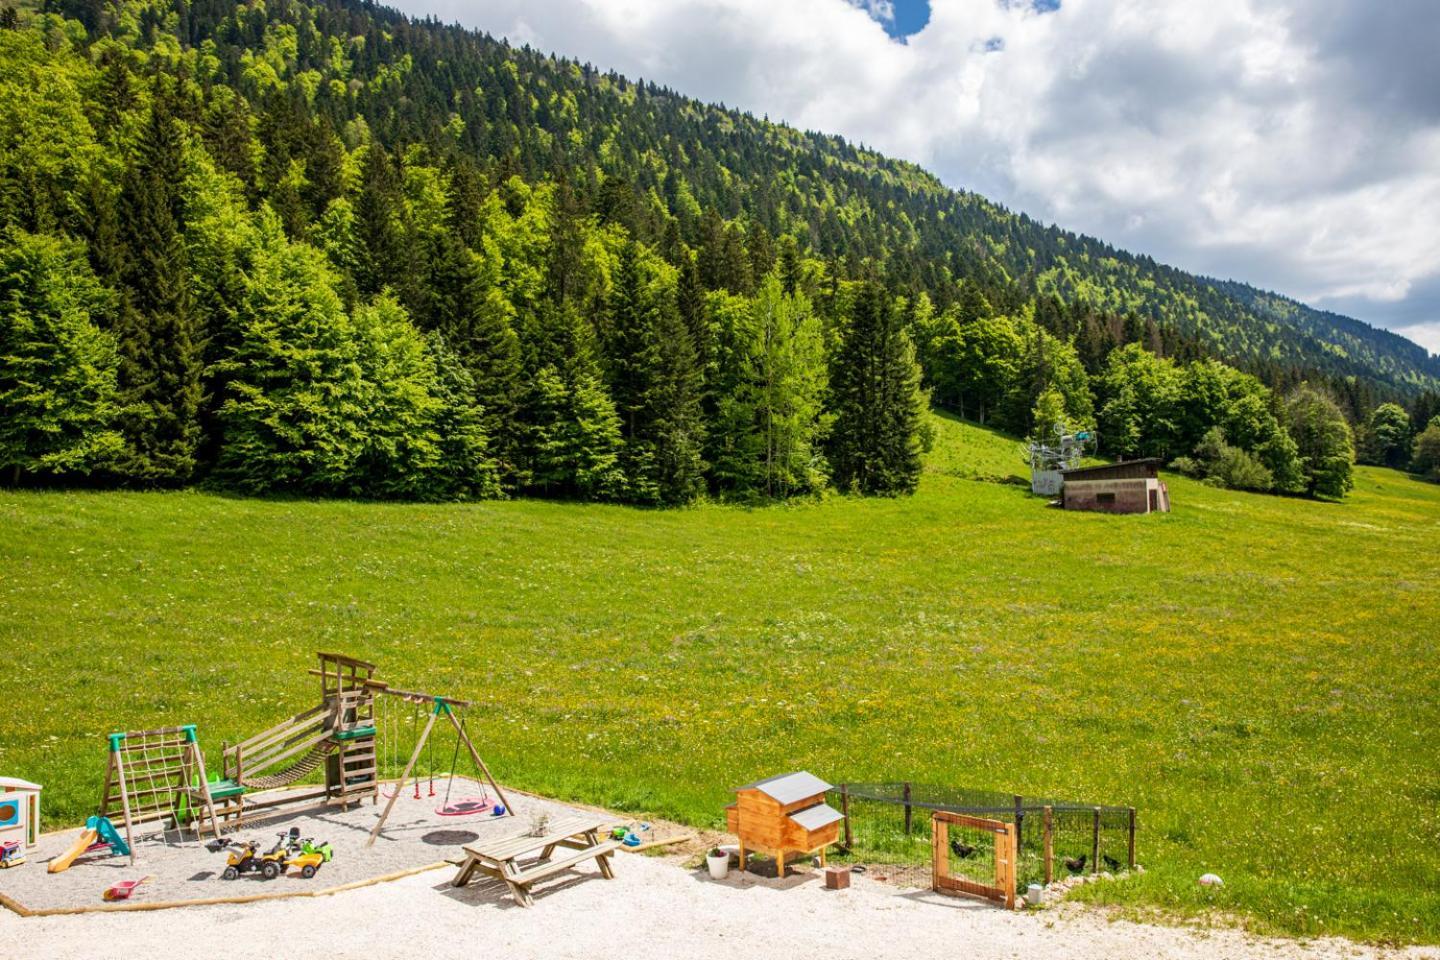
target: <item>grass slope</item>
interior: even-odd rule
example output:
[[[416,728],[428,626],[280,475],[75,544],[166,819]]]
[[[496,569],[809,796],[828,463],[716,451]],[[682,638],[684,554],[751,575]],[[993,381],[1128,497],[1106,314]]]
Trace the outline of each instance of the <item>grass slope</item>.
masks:
[[[1434,647],[1440,588],[1440,488],[1365,467],[1348,502],[1332,504],[1224,492],[1172,477],[1173,515],[1137,518],[1055,512],[1017,486],[966,480],[957,473],[1020,474],[1014,439],[945,419],[920,494],[901,500],[844,500],[753,510],[715,506],[665,512],[527,501],[456,506],[243,500],[196,493],[0,493],[0,639],[12,652],[0,689],[0,771],[45,782],[48,821],[73,821],[92,811],[103,770],[105,732],[193,721],[210,752],[311,705],[313,650],[342,650],[377,660],[390,681],[478,699],[469,725],[500,776],[520,787],[701,822],[717,822],[730,785],[799,766],[836,780],[916,780],[1138,806],[1145,876],[1087,892],[1148,907],[1239,910],[1270,930],[1440,942],[1440,762],[1432,740],[1440,718]],[[1222,873],[1225,888],[1205,895],[1194,882],[1204,869]]]

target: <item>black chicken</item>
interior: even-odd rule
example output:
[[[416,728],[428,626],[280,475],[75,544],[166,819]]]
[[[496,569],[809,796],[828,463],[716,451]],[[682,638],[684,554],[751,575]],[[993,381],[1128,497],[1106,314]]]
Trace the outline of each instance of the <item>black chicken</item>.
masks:
[[[949,844],[952,851],[959,859],[967,859],[974,855],[977,848],[967,844],[958,839],[951,839]]]
[[[1102,861],[1108,871],[1117,872],[1120,867],[1120,861],[1109,855],[1102,855]]]
[[[1078,874],[1084,870],[1087,860],[1087,855],[1083,854],[1077,858],[1065,858],[1064,863],[1065,867],[1072,873]]]

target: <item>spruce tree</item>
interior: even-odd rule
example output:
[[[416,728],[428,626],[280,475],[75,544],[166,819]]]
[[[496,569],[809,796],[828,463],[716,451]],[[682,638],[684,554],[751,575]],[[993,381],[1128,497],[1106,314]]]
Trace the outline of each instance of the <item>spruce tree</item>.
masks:
[[[359,361],[358,339],[335,289],[333,273],[319,250],[289,241],[273,213],[260,220],[249,261],[244,298],[237,319],[241,336],[225,369],[228,393],[219,411],[224,438],[215,475],[224,482],[251,494],[282,490],[321,494],[345,493],[365,444],[366,389]]]
[[[120,354],[119,385],[120,427],[127,447],[115,465],[123,477],[148,482],[185,482],[194,475],[201,438],[200,413],[202,400],[203,332],[192,303],[187,255],[182,235],[183,144],[179,127],[170,109],[170,97],[162,92],[153,103],[150,117],[123,180],[118,209],[124,255],[120,269],[120,307],[115,329]]]
[[[421,329],[440,335],[469,371],[473,390],[472,402],[480,409],[480,421],[503,485],[513,490],[525,482],[520,466],[518,408],[523,389],[521,344],[509,319],[510,308],[501,291],[484,272],[476,256],[453,231],[446,230],[434,239],[420,322]]]
[[[830,381],[834,421],[830,448],[834,479],[839,488],[863,493],[891,495],[914,492],[921,473],[922,427],[927,405],[913,348],[889,294],[875,281],[865,281],[855,297],[831,369]]]
[[[12,229],[0,244],[0,467],[13,483],[23,474],[87,473],[108,463],[122,448],[121,438],[114,430],[117,359],[113,339],[95,323],[110,307],[111,294],[96,281],[80,244]]]
[[[628,242],[622,250],[614,276],[609,308],[607,355],[610,389],[621,418],[625,445],[622,460],[631,499],[649,503],[679,503],[699,494],[703,481],[704,464],[701,452],[704,439],[704,424],[700,406],[702,383],[691,336],[672,298],[647,291],[637,243]]]
[[[526,462],[530,486],[538,492],[591,499],[618,499],[624,495],[624,475],[620,464],[621,422],[606,388],[596,359],[589,325],[568,303],[562,307],[547,305],[542,311],[535,372],[529,377],[523,417],[527,425]]]
[[[362,183],[355,207],[356,272],[355,281],[360,294],[367,297],[376,295],[388,287],[400,294],[412,284],[411,258],[403,226],[404,198],[398,171],[387,151],[380,144],[371,144],[366,151],[362,168]]]

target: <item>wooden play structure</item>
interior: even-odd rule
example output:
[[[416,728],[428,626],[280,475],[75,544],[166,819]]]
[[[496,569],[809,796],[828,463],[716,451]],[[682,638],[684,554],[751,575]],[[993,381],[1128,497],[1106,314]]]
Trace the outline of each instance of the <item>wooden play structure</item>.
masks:
[[[1007,909],[1015,909],[1016,903],[1017,829],[1013,823],[942,811],[937,811],[932,814],[933,888],[939,892],[974,896],[1000,903]],[[981,862],[986,851],[993,853],[993,884],[953,875],[952,858],[959,856]],[[973,839],[978,841],[983,837],[994,842],[969,844],[957,837],[952,844],[952,832],[964,830]]]
[[[739,837],[739,868],[746,871],[748,851],[774,854],[778,877],[783,877],[787,852],[802,855],[819,853],[822,867],[825,863],[825,848],[838,840],[843,815],[825,803],[825,794],[832,786],[806,772],[797,772],[763,779],[736,789],[737,801],[726,808],[728,829]]]
[[[158,824],[161,832],[171,829],[181,830],[188,822],[193,823],[197,837],[207,817],[214,836],[219,837],[219,827],[206,775],[203,756],[193,724],[152,730],[109,734],[108,765],[97,822],[110,823],[118,818],[124,827],[124,851],[134,864],[136,830],[142,826]],[[119,853],[121,846],[111,842],[111,847]]]
[[[209,787],[221,820],[243,822],[247,813],[282,805],[306,804],[347,807],[378,794],[374,680],[375,665],[339,654],[319,653],[320,668],[309,671],[320,678],[320,704],[236,745],[223,745],[221,779]],[[307,791],[291,791],[272,797],[253,796],[301,783],[324,766],[324,784]]]
[[[463,714],[470,706],[469,701],[377,686],[378,691],[387,696],[418,705],[429,704],[428,717],[393,791],[389,793],[385,807],[367,839],[367,846],[371,846],[382,829],[396,801],[426,748],[439,718],[445,717],[453,729],[455,736],[447,784],[453,784],[456,761],[463,746],[480,774],[499,799],[504,816],[515,816],[514,812],[467,733],[463,720]],[[449,804],[448,785],[447,795],[440,811]],[[418,778],[415,784],[415,796],[419,796]]]
[[[395,688],[375,677],[377,665],[340,654],[320,652],[319,667],[308,672],[320,680],[320,704],[238,744],[223,747],[221,780],[208,784],[218,818],[239,824],[256,811],[297,805],[338,806],[343,809],[367,799],[378,804],[381,791],[379,736],[387,713],[391,722],[387,732],[397,749],[400,731],[397,714],[407,706],[428,713],[397,784],[386,793],[387,801],[368,841],[371,845],[382,830],[403,787],[411,778],[441,716],[448,720],[456,735],[450,766],[451,779],[462,745],[508,815],[514,814],[466,732],[462,718],[469,701]],[[303,784],[324,767],[324,781],[307,790]],[[474,800],[454,806],[467,812],[477,806]]]

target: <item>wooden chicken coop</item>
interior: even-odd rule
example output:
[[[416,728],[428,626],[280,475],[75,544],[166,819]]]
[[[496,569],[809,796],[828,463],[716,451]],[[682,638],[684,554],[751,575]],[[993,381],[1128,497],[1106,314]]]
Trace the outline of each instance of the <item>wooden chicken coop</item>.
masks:
[[[745,871],[749,852],[770,853],[776,858],[777,877],[783,877],[787,853],[803,855],[819,852],[823,867],[825,859],[825,848],[838,840],[843,815],[825,802],[825,794],[832,786],[806,772],[796,772],[763,779],[736,789],[737,801],[726,808],[728,830],[738,835],[740,870]]]

